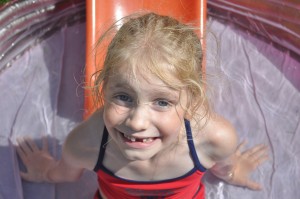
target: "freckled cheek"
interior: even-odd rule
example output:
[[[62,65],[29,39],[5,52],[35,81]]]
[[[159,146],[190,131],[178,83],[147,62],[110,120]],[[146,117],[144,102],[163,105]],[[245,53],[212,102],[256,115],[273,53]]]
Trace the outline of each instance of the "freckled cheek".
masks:
[[[107,127],[111,127],[116,121],[117,117],[116,117],[117,115],[115,110],[112,106],[108,105],[107,104],[104,108],[104,112],[103,117],[105,123]]]
[[[177,137],[180,133],[183,128],[183,121],[182,121],[177,117],[172,118],[172,117],[167,118],[169,119],[165,118],[162,120],[160,120],[160,125],[159,123],[158,127],[163,136],[171,136]]]
[[[110,114],[114,114],[123,115],[129,112],[130,110],[131,109],[125,106],[119,105],[118,105],[112,102],[107,102],[109,103],[106,103],[104,107],[112,113]]]
[[[126,116],[125,112],[120,110],[118,107],[118,106],[111,104],[106,104],[104,108],[104,121],[106,125],[106,126],[111,127],[115,125],[117,125],[121,123],[126,117]]]
[[[170,132],[171,130],[170,134],[175,135],[177,136],[177,134],[178,136],[182,128],[182,125],[180,124],[173,124],[175,123],[169,125]]]

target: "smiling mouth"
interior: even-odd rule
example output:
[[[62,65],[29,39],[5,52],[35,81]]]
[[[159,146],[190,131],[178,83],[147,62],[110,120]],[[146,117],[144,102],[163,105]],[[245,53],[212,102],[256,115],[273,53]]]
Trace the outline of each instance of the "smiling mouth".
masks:
[[[138,138],[128,135],[127,135],[123,133],[120,133],[123,135],[123,139],[124,137],[126,141],[132,142],[136,142],[149,143],[153,142],[156,138],[157,140],[157,137],[147,138]]]

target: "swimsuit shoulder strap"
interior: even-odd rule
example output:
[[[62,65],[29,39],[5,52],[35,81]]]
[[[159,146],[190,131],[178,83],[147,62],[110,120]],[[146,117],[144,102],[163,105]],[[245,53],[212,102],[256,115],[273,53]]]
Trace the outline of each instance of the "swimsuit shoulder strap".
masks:
[[[189,121],[185,119],[185,121],[184,119],[185,124],[187,139],[188,144],[191,156],[196,167],[196,168],[202,172],[206,171],[206,168],[204,167],[203,166],[200,162],[199,158],[198,158],[194,143],[193,138],[192,132],[191,128],[190,123]]]
[[[98,159],[95,167],[93,170],[96,171],[98,171],[100,168],[102,164],[104,157],[106,148],[105,146],[107,142],[108,138],[108,132],[106,128],[107,127],[104,127],[102,139],[99,151]]]

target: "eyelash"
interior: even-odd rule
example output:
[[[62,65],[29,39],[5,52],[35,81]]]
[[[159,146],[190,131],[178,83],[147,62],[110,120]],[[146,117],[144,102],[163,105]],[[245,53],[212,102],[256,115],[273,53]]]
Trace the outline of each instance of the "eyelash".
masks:
[[[113,102],[120,106],[129,107],[134,105],[134,101],[129,95],[125,94],[117,94],[113,96]],[[158,98],[160,99],[155,99],[153,103],[150,103],[151,105],[155,110],[162,111],[172,107],[175,104],[170,100],[166,99],[162,99]],[[162,103],[164,104],[161,104]]]
[[[172,104],[169,100],[163,99],[158,99],[154,101],[157,103],[154,103],[161,107],[168,107],[172,106]],[[165,103],[163,106],[158,103],[161,103],[162,102]]]
[[[122,101],[128,101],[130,99],[130,102],[134,101],[131,99],[129,98],[131,97],[125,94],[119,94],[113,97],[116,99]],[[125,96],[127,99],[128,100],[122,99],[120,98],[124,98]]]

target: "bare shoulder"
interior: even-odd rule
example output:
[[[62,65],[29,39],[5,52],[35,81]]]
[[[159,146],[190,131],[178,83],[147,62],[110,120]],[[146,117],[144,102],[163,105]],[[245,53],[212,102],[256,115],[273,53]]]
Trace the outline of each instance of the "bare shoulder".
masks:
[[[197,142],[197,153],[203,154],[204,163],[206,160],[208,167],[212,166],[216,161],[223,160],[235,152],[237,146],[238,138],[234,127],[229,121],[222,117],[216,114],[214,114],[208,119],[206,124],[199,134],[201,137],[200,142]]]
[[[96,163],[98,157],[102,135],[103,130],[104,126],[102,115],[102,109],[94,113],[91,117],[84,121],[74,129],[71,131],[66,140],[63,147],[63,153],[64,157],[68,159],[68,162],[72,163],[84,168],[91,170],[93,169]]]

